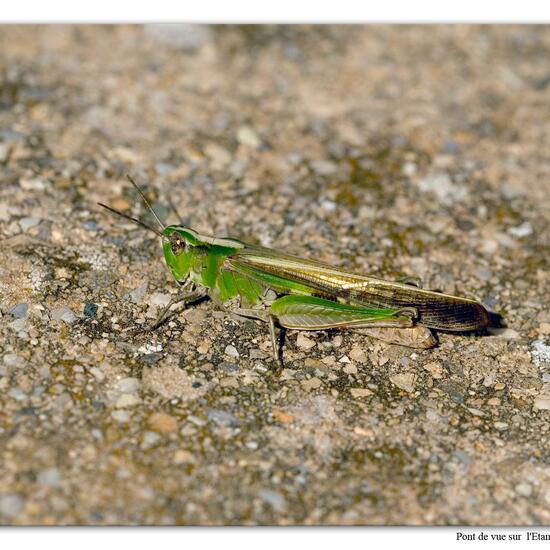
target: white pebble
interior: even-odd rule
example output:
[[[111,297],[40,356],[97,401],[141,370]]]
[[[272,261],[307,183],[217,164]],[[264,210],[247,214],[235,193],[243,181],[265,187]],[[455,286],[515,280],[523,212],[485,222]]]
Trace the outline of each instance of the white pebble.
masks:
[[[546,344],[544,340],[540,339],[532,342],[531,347],[531,355],[533,359],[537,366],[541,366],[541,363],[550,363],[550,346]]]
[[[124,423],[129,421],[131,417],[130,413],[127,411],[122,410],[118,410],[111,413],[112,418],[119,422]]]
[[[9,353],[4,355],[3,360],[4,364],[9,367],[21,367],[25,365],[25,361],[22,357],[15,354]]]
[[[131,394],[136,392],[140,386],[140,380],[136,378],[125,378],[118,381],[117,385],[120,391],[127,394]]]
[[[249,126],[242,126],[238,129],[237,136],[237,140],[242,144],[252,148],[257,149],[261,147],[262,142],[255,130]]]
[[[102,371],[102,370],[97,367],[92,367],[91,366],[90,371],[95,378],[98,382],[101,382],[105,379],[105,375]]]
[[[265,502],[271,505],[274,509],[278,511],[282,511],[286,509],[287,504],[285,499],[283,495],[278,492],[268,489],[261,489],[259,493],[260,498]]]
[[[541,410],[550,410],[550,395],[549,397],[537,398],[535,399],[533,407],[536,409]]]
[[[410,373],[400,373],[390,377],[391,382],[401,389],[409,393],[410,393],[414,390],[414,386],[416,378],[414,374]]]
[[[509,426],[507,423],[498,421],[496,422],[494,422],[494,426],[497,430],[502,431],[503,431],[507,430]]]
[[[148,285],[147,282],[145,282],[130,292],[129,295],[133,303],[140,304],[143,299],[147,290]]]
[[[165,307],[170,302],[171,298],[169,294],[155,293],[150,296],[149,303],[152,305],[161,306]]]
[[[24,232],[33,227],[39,224],[41,220],[37,218],[29,217],[25,217],[19,220],[19,224],[21,228]]]
[[[297,340],[297,345],[299,348],[307,351],[314,347],[316,344],[316,342],[306,336],[301,331],[298,335]]]
[[[225,349],[225,354],[231,357],[238,358],[239,358],[239,353],[237,349],[232,345],[228,345]]]
[[[77,320],[75,313],[71,309],[66,306],[61,307],[56,309],[51,312],[52,319],[57,320],[61,320],[69,324],[70,324]]]
[[[39,484],[51,487],[59,487],[61,484],[61,476],[59,470],[56,468],[48,468],[50,469],[43,470],[39,473],[37,479]]]
[[[516,237],[520,238],[528,236],[533,233],[533,228],[530,222],[525,222],[517,226],[508,229],[508,233]]]
[[[532,492],[532,487],[530,484],[526,483],[521,483],[515,486],[515,492],[522,496],[527,497],[531,496]]]
[[[510,340],[518,338],[520,335],[516,330],[509,328],[489,328],[488,331],[491,335],[496,336],[501,339]]]
[[[19,515],[22,511],[24,507],[24,500],[20,495],[16,494],[5,494],[0,496],[0,514],[8,518],[13,518]]]
[[[134,406],[140,403],[142,401],[136,395],[130,394],[125,393],[120,396],[115,404],[116,408],[124,408]]]

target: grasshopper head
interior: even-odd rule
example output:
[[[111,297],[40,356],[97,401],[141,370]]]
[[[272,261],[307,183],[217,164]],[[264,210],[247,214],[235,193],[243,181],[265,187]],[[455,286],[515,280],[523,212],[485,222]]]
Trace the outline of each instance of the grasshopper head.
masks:
[[[191,262],[194,255],[194,248],[199,244],[196,232],[189,228],[181,226],[167,226],[162,233],[164,255],[167,264],[171,270],[174,277],[177,281],[185,280],[189,274],[191,267]]]

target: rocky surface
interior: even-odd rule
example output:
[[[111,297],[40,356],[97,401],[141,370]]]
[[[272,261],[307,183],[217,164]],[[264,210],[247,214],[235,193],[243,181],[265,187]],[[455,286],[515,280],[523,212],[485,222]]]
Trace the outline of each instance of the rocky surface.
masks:
[[[539,26],[204,27],[202,26],[8,26],[0,34],[0,522],[12,524],[542,524],[550,523],[549,421],[550,417],[550,229],[550,30]],[[386,277],[421,276],[425,286],[480,299],[506,323],[484,335],[439,335],[440,347],[425,352],[390,346],[350,332],[288,333],[283,374],[273,371],[267,328],[252,321],[238,323],[206,301],[176,316],[153,334],[134,334],[136,328],[151,321],[176,290],[163,261],[158,239],[128,222],[110,216],[96,205],[98,200],[151,221],[125,178],[127,172],[141,182],[160,215],[173,221],[169,200],[196,230],[230,235]]]

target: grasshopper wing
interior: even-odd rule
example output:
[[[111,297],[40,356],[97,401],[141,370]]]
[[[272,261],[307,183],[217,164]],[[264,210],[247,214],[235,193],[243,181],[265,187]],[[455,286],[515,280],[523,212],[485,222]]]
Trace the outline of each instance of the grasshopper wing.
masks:
[[[387,308],[415,308],[419,316],[418,322],[428,327],[445,330],[456,331],[478,330],[489,325],[489,315],[480,303],[472,300],[418,288],[410,285],[357,274],[316,261],[304,259],[266,248],[247,245],[226,259],[227,267],[248,276],[264,285],[282,293],[309,295],[341,300],[350,304]]]

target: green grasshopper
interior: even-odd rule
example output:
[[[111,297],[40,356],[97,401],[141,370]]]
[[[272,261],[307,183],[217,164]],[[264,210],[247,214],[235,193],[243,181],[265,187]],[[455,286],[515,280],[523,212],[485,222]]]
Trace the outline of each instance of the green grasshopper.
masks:
[[[234,238],[208,236],[182,225],[164,225],[134,181],[128,177],[161,227],[161,231],[100,202],[100,206],[153,232],[161,238],[165,260],[181,291],[163,310],[151,329],[158,327],[164,320],[171,307],[177,303],[189,304],[207,296],[224,309],[242,318],[251,318],[266,322],[269,327],[275,359],[282,364],[281,351],[276,334],[276,326],[287,329],[312,331],[330,329],[354,329],[388,342],[419,348],[431,348],[437,343],[430,329],[450,331],[468,331],[481,329],[489,326],[489,314],[479,302],[421,288],[408,282],[392,282],[369,276],[357,274],[314,260],[305,259],[268,248],[250,244]]]

